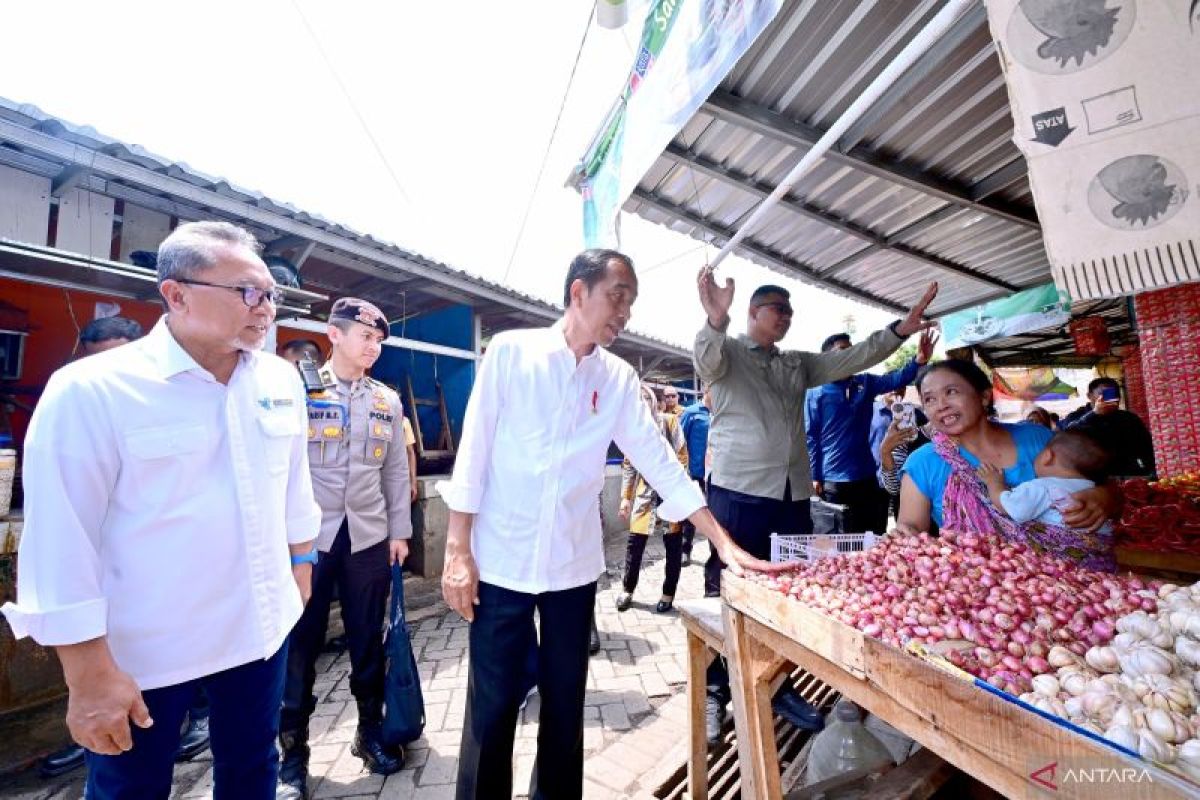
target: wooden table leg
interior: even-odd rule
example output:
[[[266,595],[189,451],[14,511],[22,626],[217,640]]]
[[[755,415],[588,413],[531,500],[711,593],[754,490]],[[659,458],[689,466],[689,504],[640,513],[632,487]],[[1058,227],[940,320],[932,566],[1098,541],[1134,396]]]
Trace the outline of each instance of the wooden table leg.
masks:
[[[695,800],[705,800],[708,795],[707,768],[707,744],[705,711],[706,701],[707,667],[714,655],[699,637],[689,633],[687,637],[689,666],[688,679],[688,715],[690,738],[690,746],[688,762],[688,775],[689,797]]]
[[[750,637],[746,629],[744,615],[725,604],[723,612],[729,671],[737,734],[741,787],[741,796],[747,800],[773,800],[781,796],[779,760],[774,735],[770,680],[782,662],[778,656]]]

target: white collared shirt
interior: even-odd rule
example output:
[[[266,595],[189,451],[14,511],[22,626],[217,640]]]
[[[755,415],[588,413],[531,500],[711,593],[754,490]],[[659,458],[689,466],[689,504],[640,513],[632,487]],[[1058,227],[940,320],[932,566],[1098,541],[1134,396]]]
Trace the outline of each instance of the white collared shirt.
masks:
[[[663,499],[658,516],[673,522],[682,519],[704,506],[703,497],[667,444],[640,395],[639,379],[630,365],[600,347],[578,362],[566,343],[560,322],[549,328],[503,332],[494,337],[483,360],[468,404],[452,479],[437,485],[450,510],[475,514],[471,543],[482,581],[516,591],[536,593],[574,588],[594,581],[605,569],[598,499],[603,487],[606,453],[613,440]]]
[[[293,367],[270,353],[243,352],[227,386],[220,383],[181,348],[162,319],[144,339],[66,365],[51,377],[33,416],[24,447],[25,529],[19,550],[17,603],[2,608],[18,638],[29,634],[42,645],[72,644],[104,636],[119,667],[132,675],[142,690],[172,685],[271,656],[280,648],[303,609],[292,574],[288,546],[315,539],[321,515],[314,501],[307,460],[305,395]]]

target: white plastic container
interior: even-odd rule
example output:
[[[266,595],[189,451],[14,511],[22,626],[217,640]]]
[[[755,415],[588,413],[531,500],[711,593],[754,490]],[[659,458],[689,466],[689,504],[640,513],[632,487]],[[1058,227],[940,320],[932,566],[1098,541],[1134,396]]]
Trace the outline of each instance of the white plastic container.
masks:
[[[862,552],[874,546],[880,539],[872,531],[862,533],[854,533],[811,535],[789,535],[771,534],[771,562],[810,561],[826,557]]]
[[[874,771],[881,770],[895,762],[888,750],[880,740],[865,727],[861,720],[861,710],[853,702],[843,699],[837,702],[829,716],[825,728],[815,736],[809,753],[805,781],[809,785],[858,770]]]

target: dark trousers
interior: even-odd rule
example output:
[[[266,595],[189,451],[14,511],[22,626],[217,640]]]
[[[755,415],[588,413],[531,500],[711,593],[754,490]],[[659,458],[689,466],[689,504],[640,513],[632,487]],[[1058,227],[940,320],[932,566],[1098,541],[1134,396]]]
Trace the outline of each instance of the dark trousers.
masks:
[[[665,573],[661,594],[666,597],[674,597],[682,569],[682,555],[684,543],[682,534],[668,533],[662,535],[666,552]],[[627,545],[623,585],[625,592],[632,594],[635,590],[639,580],[641,564],[649,535],[630,532]]]
[[[708,491],[708,505],[716,520],[728,531],[735,543],[755,557],[770,559],[770,534],[792,535],[812,533],[812,523],[809,499],[791,501],[790,485],[785,488],[785,497],[781,500],[750,495],[724,488],[710,483]],[[718,596],[720,591],[720,575],[725,566],[713,548],[705,565],[705,597]]]
[[[317,702],[312,692],[315,679],[315,663],[324,645],[333,590],[336,585],[347,639],[351,665],[350,688],[359,705],[360,723],[378,723],[382,718],[384,675],[383,623],[390,584],[389,546],[386,540],[355,553],[350,553],[350,539],[347,523],[343,523],[329,551],[320,553],[313,572],[311,598],[290,637],[286,684],[280,726],[283,731],[305,730]]]
[[[792,501],[790,485],[786,486],[784,498],[780,500],[750,495],[726,489],[710,483],[708,493],[708,505],[716,520],[728,531],[735,543],[752,555],[764,560],[770,557],[770,534],[792,535],[809,534],[813,530],[809,499]],[[706,681],[709,693],[728,703],[729,697],[729,679],[726,664],[718,657],[709,666]],[[705,596],[718,596],[720,592],[720,575],[725,566],[713,549],[705,566]]]
[[[889,498],[885,490],[880,487],[876,478],[872,477],[865,479],[852,481],[824,482],[824,499],[829,502],[847,506],[843,521],[843,530],[848,533],[862,533],[868,531],[878,534],[886,533]]]
[[[89,800],[165,800],[171,795],[174,759],[179,744],[181,724],[200,687],[208,696],[215,799],[266,800],[275,796],[279,758],[275,743],[278,732],[279,706],[283,688],[287,645],[270,658],[253,662],[180,684],[142,692],[154,724],[144,730],[131,724],[133,748],[115,757],[86,752],[88,770],[85,797]]]
[[[456,797],[460,798],[512,798],[513,743],[519,707],[527,688],[525,670],[514,668],[524,663],[531,647],[537,647],[537,684],[541,700],[537,752],[529,794],[532,799],[581,798],[583,777],[583,712],[589,655],[588,648],[596,591],[596,582],[572,589],[534,594],[518,592],[480,582],[479,603],[469,630],[469,660],[467,700],[460,750]],[[540,616],[540,642],[534,624],[534,611]]]
[[[682,552],[690,557],[692,550],[695,533],[695,525],[689,520],[686,519],[681,522],[681,530],[683,538],[682,545]],[[703,478],[698,478],[692,477],[693,481],[698,485],[702,493],[706,493],[706,486]]]

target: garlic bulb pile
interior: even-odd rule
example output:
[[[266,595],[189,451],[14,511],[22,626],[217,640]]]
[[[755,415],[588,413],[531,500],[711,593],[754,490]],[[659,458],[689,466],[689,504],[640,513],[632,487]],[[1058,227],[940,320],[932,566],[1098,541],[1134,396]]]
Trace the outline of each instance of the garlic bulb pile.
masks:
[[[1184,588],[1169,584],[1159,587],[1158,612],[1135,611],[1120,618],[1115,625],[1116,634],[1109,643],[1093,646],[1081,657],[1064,647],[1053,647],[1046,660],[1058,672],[1035,677],[1031,690],[1020,698],[1047,713],[1051,713],[1198,781],[1200,775],[1200,583]]]

